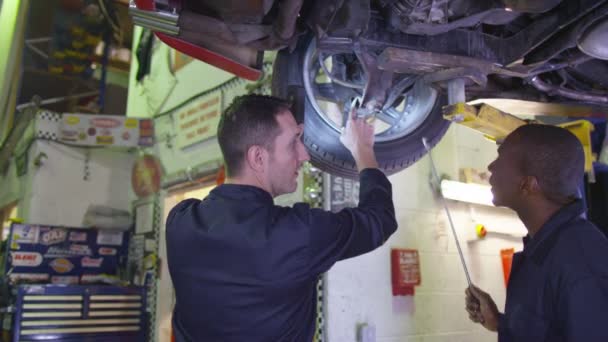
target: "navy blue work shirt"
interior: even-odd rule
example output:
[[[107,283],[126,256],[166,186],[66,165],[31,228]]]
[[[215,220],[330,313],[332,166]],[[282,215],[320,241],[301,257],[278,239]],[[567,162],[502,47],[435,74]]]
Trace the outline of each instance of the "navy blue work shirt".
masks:
[[[190,199],[180,202],[168,215],[166,233],[168,264],[176,296],[173,323],[176,341],[214,342],[218,341],[311,342],[314,334],[316,311],[316,285],[320,275],[328,270],[337,261],[363,254],[382,245],[397,228],[390,181],[379,169],[365,169],[360,174],[360,194],[358,207],[344,209],[336,213],[313,208],[303,202],[290,207],[277,206],[268,192],[253,186],[229,184],[219,185],[204,200]]]
[[[546,222],[533,238],[525,237],[523,251],[514,254],[511,273],[507,288],[505,314],[500,316],[498,330],[499,342],[575,342],[608,342],[608,240],[592,223],[581,216],[586,210],[582,201],[578,200],[561,209]]]

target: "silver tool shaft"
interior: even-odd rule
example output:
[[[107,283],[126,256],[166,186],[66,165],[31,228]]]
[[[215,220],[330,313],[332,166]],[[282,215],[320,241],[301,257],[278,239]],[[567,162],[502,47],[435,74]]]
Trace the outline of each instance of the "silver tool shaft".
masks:
[[[440,190],[439,190],[441,199],[446,213],[448,218],[449,222],[457,248],[462,264],[467,280],[469,287],[471,286],[471,281],[470,277],[459,241],[454,225],[446,200]],[[422,140],[424,146],[428,154],[429,158],[431,162],[431,166],[433,177],[437,184],[438,188],[441,189],[441,182],[434,163],[431,153],[431,149],[425,137],[423,137]]]

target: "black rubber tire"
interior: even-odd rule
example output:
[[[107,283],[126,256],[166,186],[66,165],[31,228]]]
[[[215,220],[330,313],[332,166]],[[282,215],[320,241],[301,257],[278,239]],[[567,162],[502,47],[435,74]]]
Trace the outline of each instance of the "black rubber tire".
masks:
[[[299,122],[304,122],[305,128],[303,138],[304,143],[311,157],[311,162],[320,169],[335,175],[354,179],[358,177],[355,161],[350,153],[339,141],[339,133],[333,129],[318,115],[307,96],[304,88],[302,68],[304,64],[304,56],[312,37],[302,37],[296,49],[291,53],[285,50],[280,51],[275,59],[272,80],[272,89],[273,95],[290,100],[294,105],[294,114]],[[443,137],[449,126],[449,121],[443,119],[441,111],[444,96],[438,94],[438,99],[428,117],[418,128],[408,135],[394,140],[375,143],[374,148],[380,168],[387,174],[393,174],[411,165],[425,155],[426,151],[422,143],[422,138],[426,137],[432,147]]]

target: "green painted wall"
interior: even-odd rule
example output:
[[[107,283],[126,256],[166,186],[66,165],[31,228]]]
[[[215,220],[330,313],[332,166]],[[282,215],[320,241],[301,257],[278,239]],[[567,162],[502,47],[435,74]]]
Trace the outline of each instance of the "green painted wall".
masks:
[[[23,33],[29,0],[4,0],[0,2],[0,104],[0,140],[2,140],[6,134],[8,125],[10,124],[9,113],[12,115],[13,108],[6,108],[10,101],[9,95],[15,68],[19,67],[20,63],[18,57],[23,46]]]
[[[173,49],[158,40],[155,43],[151,60],[151,72],[140,82],[136,82],[136,76],[139,65],[136,54],[142,29],[136,26],[134,32],[131,68],[129,83],[129,93],[127,107],[127,115],[133,117],[150,117],[169,109],[198,93],[224,82],[234,76],[231,74],[202,62],[196,60],[191,62],[175,72],[172,71],[170,66],[174,56]]]

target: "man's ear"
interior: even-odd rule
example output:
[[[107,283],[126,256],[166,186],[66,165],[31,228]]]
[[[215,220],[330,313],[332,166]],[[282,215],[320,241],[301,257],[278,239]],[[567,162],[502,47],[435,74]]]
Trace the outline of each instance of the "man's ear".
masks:
[[[253,145],[248,148],[246,155],[246,161],[250,168],[257,172],[262,172],[264,169],[267,157],[268,157],[266,149],[258,145]]]
[[[542,192],[542,190],[539,183],[537,178],[534,176],[526,176],[521,179],[523,180],[522,181],[520,187],[523,193],[528,195],[531,194],[538,194]]]

